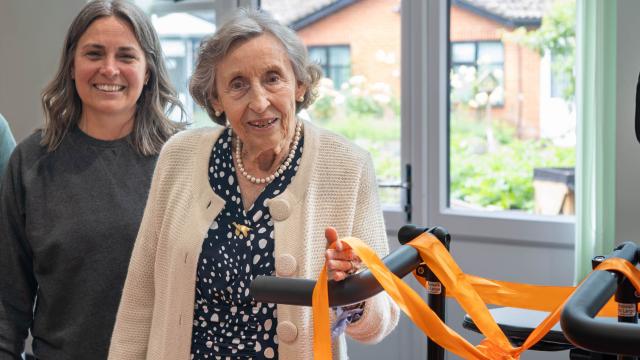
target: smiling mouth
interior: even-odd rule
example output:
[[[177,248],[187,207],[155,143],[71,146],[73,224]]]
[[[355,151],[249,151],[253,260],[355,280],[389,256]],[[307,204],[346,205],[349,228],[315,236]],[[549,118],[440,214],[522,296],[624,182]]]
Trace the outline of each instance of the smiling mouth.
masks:
[[[275,117],[274,118],[267,120],[262,120],[252,121],[248,122],[248,124],[254,127],[259,128],[264,128],[269,126],[276,122],[279,118]]]
[[[121,85],[111,84],[94,84],[93,87],[101,91],[108,92],[117,92],[121,91],[125,89],[125,86]]]

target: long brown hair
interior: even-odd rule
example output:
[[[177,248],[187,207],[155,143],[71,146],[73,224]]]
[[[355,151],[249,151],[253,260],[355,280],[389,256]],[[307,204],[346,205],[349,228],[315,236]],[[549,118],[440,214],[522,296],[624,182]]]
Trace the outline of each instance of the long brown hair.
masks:
[[[130,138],[133,146],[140,154],[147,155],[158,154],[162,146],[171,135],[183,128],[183,124],[170,120],[167,115],[177,108],[184,116],[184,109],[170,81],[164,63],[160,42],[149,19],[143,11],[129,2],[120,0],[94,0],[85,5],[72,23],[67,33],[58,69],[54,78],[45,88],[42,93],[42,104],[45,115],[45,122],[41,144],[48,147],[48,151],[54,151],[72,126],[78,123],[82,112],[82,102],[78,94],[72,77],[73,59],[79,39],[91,24],[98,18],[113,16],[125,21],[129,24],[145,55],[149,77],[137,102],[133,131]]]

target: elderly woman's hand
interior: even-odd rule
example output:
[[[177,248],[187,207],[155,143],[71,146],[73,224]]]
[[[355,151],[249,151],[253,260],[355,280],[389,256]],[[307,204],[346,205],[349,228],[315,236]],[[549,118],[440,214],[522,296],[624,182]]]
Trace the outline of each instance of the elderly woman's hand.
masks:
[[[356,272],[361,267],[361,260],[353,251],[348,244],[342,242],[338,237],[337,231],[333,228],[330,227],[325,230],[325,236],[327,240],[327,249],[325,255],[327,262],[328,275],[330,279],[337,281],[343,280],[350,275]],[[333,249],[329,248],[333,243],[336,243]]]

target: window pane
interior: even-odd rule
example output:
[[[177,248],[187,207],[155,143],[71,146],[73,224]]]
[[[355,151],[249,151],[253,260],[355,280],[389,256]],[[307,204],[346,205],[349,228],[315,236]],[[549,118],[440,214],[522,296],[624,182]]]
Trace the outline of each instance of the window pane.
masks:
[[[351,62],[351,58],[350,49],[348,46],[337,46],[333,47],[329,47],[330,61],[331,65],[338,66],[338,65],[343,66],[349,66]]]
[[[503,106],[504,96],[504,71],[502,62],[497,64],[493,63],[485,64],[479,63],[477,64],[478,84],[477,92],[488,94],[488,99],[491,103],[492,106]],[[485,104],[481,101],[478,101],[478,105]]]
[[[329,69],[325,73],[326,77],[332,80],[334,85],[334,88],[339,89],[343,88],[343,86],[348,86],[347,82],[349,81],[350,77],[350,66],[332,66],[327,68]]]
[[[478,1],[471,6],[459,7],[455,1],[450,6],[450,41],[451,47],[449,137],[449,207],[456,209],[469,209],[483,211],[508,211],[553,215],[570,215],[574,213],[573,181],[575,158],[575,118],[573,65],[575,45],[575,1],[527,2],[490,6]]]
[[[188,83],[194,68],[199,45],[202,38],[215,32],[215,12],[212,8],[205,11],[181,12],[166,12],[154,13],[152,8],[152,22],[158,34],[165,57],[165,62],[172,83],[176,89],[180,99],[183,103],[192,127],[209,126],[214,125],[205,111],[195,104],[188,91]],[[179,120],[179,112],[171,116],[177,120]]]
[[[327,64],[327,53],[326,48],[322,47],[311,47],[308,49],[310,58],[319,65],[324,66]]]
[[[355,2],[342,2],[328,11],[322,7],[314,6],[315,2],[307,1],[298,2],[299,6],[293,7],[288,2],[279,0],[261,0],[261,6],[277,18],[296,30],[314,58],[322,60],[319,49],[325,49],[328,57],[324,74],[326,78],[321,81],[318,91],[318,98],[308,110],[309,116],[322,127],[339,133],[372,153],[379,183],[386,185],[401,185],[400,123],[400,0],[380,1],[363,0]],[[381,188],[381,198],[384,204],[397,207],[400,203],[402,191],[397,187]],[[371,19],[375,19],[376,26],[371,26]]]
[[[188,56],[185,42],[179,41],[162,39],[161,44],[165,59],[165,64],[169,74],[171,82],[175,86],[181,100],[184,102],[187,94],[185,89],[188,82],[188,75],[185,71],[186,66],[187,68],[186,60]]]
[[[502,42],[479,42],[478,45],[478,64],[484,64],[503,63],[504,54]]]
[[[476,54],[475,43],[453,43],[452,46],[452,55],[451,53],[453,63],[474,63]]]

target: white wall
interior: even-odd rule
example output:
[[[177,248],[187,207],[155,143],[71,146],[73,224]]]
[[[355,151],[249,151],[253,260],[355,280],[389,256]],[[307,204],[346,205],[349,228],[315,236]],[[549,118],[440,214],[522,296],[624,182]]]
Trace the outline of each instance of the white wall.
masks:
[[[640,31],[640,23],[637,18],[640,14],[640,1],[634,0],[618,0],[617,5],[617,101],[617,121],[612,119],[612,126],[615,122],[617,135],[616,152],[616,239],[618,243],[629,240],[640,244],[640,230],[638,226],[640,210],[640,192],[639,188],[640,180],[640,145],[635,137],[634,122],[636,85],[640,71],[640,43],[637,38]]]
[[[8,121],[17,141],[21,141],[35,129],[41,126],[43,118],[40,102],[40,92],[52,77],[57,67],[66,31],[73,18],[85,2],[85,0],[60,0],[52,1],[30,0],[0,0],[0,111]]]

